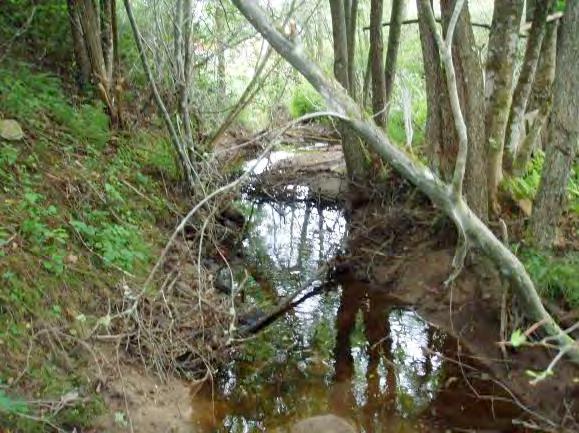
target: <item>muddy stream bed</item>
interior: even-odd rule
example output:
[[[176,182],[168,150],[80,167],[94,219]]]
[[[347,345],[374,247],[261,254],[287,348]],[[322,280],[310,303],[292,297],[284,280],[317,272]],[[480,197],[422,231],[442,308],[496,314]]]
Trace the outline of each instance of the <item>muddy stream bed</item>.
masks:
[[[307,298],[263,331],[245,342],[234,360],[220,368],[214,378],[193,395],[192,404],[194,431],[199,433],[220,432],[232,433],[286,431],[296,421],[312,416],[331,413],[346,419],[362,432],[369,432],[526,431],[511,420],[521,417],[522,412],[488,373],[471,359],[463,365],[457,353],[458,340],[424,320],[412,305],[398,303],[387,292],[361,281],[336,277],[329,281],[315,281],[311,286],[324,288]],[[300,287],[326,262],[343,253],[348,247],[349,223],[344,209],[338,204],[323,205],[311,199],[310,186],[291,184],[285,189],[293,192],[293,199],[282,201],[245,194],[242,201],[251,216],[251,228],[242,245],[247,266],[258,269],[266,285],[247,289],[245,302],[266,307]],[[281,161],[288,156],[280,154],[273,158]]]

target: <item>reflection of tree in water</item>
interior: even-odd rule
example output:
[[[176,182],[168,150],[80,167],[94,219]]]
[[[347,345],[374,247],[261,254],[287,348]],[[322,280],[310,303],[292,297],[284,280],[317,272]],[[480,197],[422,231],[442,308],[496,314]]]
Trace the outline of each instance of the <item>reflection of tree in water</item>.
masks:
[[[335,367],[334,384],[329,405],[333,411],[356,420],[366,433],[406,431],[409,426],[404,417],[416,415],[428,407],[441,374],[441,361],[422,351],[420,347],[429,347],[439,339],[444,337],[418,319],[414,313],[400,309],[389,302],[382,293],[358,285],[346,284],[342,290],[336,322],[337,334],[334,351]],[[356,341],[358,333],[363,341]],[[357,375],[363,369],[363,376]]]
[[[256,264],[276,288],[278,296],[284,295],[296,289],[312,275],[322,263],[331,258],[340,246],[345,232],[345,220],[340,210],[324,207],[310,201],[296,202],[287,204],[264,201],[253,202],[252,227],[245,243],[246,256]]]

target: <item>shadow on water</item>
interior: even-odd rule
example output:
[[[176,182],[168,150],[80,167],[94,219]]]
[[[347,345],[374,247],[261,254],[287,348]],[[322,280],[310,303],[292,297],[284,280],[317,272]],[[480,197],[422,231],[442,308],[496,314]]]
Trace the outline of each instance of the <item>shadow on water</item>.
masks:
[[[517,415],[511,406],[495,402],[491,403],[472,397],[476,390],[482,394],[496,394],[491,382],[474,377],[466,381],[461,368],[441,354],[456,352],[457,341],[425,323],[413,310],[392,303],[385,293],[368,291],[361,282],[338,283],[329,292],[309,298],[254,338],[248,341],[235,361],[221,369],[212,382],[193,398],[194,423],[198,432],[242,432],[283,431],[295,421],[318,414],[333,413],[351,420],[362,432],[428,432],[452,429],[483,429],[491,431],[511,431],[511,417]],[[272,284],[266,297],[259,288],[248,295],[251,302],[265,307],[275,299],[290,293],[306,281],[322,263],[331,258],[340,250],[347,231],[346,219],[339,208],[323,207],[308,201],[288,203],[246,200],[244,204],[251,210],[253,227],[244,244],[247,260],[261,269]]]

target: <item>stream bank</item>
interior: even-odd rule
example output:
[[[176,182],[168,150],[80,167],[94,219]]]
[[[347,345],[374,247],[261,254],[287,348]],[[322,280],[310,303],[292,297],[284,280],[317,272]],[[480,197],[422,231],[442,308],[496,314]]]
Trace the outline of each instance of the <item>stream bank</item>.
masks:
[[[537,427],[575,431],[577,372],[565,365],[554,376],[532,388],[526,370],[546,367],[551,355],[537,348],[503,352],[499,347],[502,277],[481,257],[469,263],[451,291],[442,284],[449,274],[456,237],[452,225],[405,182],[393,176],[383,191],[374,192],[380,201],[352,211],[345,207],[343,189],[315,188],[328,176],[343,180],[339,164],[319,170],[317,163],[306,169],[293,167],[291,152],[273,154],[274,164],[263,163],[257,178],[245,189],[237,205],[249,218],[239,249],[228,252],[226,272],[218,258],[204,259],[215,275],[216,301],[229,307],[238,329],[256,323],[289,296],[299,292],[293,307],[258,333],[236,341],[218,368],[202,378],[170,382],[169,388],[154,381],[131,380],[110,399],[121,413],[130,413],[136,430],[150,432],[169,426],[174,431],[187,433],[285,431],[298,420],[325,413],[335,413],[365,432],[425,432],[468,431],[522,432]],[[218,328],[226,334],[231,316],[224,315]],[[525,326],[515,315],[509,318],[509,327]],[[332,271],[318,278],[318,270],[328,262]]]

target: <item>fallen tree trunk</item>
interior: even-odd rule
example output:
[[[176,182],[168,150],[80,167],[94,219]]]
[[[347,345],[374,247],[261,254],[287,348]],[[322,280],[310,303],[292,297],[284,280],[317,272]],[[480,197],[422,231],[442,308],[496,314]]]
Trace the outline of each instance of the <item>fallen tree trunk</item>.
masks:
[[[283,36],[269,20],[259,5],[253,0],[231,0],[248,20],[278,52],[300,72],[324,98],[329,108],[335,112],[335,117],[342,119],[386,161],[399,173],[411,182],[455,222],[460,231],[464,231],[467,239],[475,244],[488,256],[493,260],[501,271],[511,282],[519,299],[525,307],[526,314],[532,320],[541,323],[546,333],[554,337],[560,347],[575,363],[579,365],[579,345],[560,328],[544,307],[531,279],[522,264],[512,252],[496,238],[486,225],[478,218],[452,186],[444,183],[427,167],[411,158],[404,152],[391,143],[386,135],[356,103],[336,81],[327,77],[318,66],[307,58],[301,46]]]

